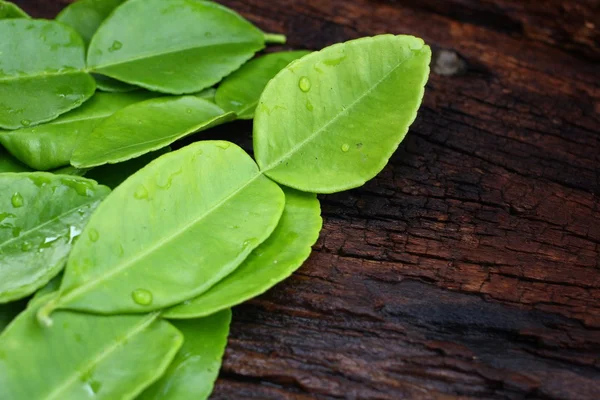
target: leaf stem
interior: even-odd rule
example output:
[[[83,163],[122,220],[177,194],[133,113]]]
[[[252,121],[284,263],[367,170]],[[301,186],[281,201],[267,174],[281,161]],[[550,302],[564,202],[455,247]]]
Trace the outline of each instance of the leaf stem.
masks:
[[[38,309],[37,316],[38,322],[42,325],[46,327],[50,327],[53,325],[53,321],[50,316],[56,308],[59,297],[56,297],[48,302]]]
[[[266,43],[269,44],[285,44],[287,40],[286,36],[281,34],[268,33],[264,33],[264,38]]]

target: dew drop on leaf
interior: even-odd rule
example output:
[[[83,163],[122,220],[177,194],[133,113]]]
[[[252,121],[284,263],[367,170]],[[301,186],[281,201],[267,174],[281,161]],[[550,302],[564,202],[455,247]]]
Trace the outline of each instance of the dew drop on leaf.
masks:
[[[109,52],[112,52],[117,51],[121,49],[123,45],[122,44],[120,41],[115,40],[110,48],[109,47]]]
[[[299,87],[304,93],[309,92],[312,86],[312,85],[308,77],[304,76],[300,78],[299,83]]]
[[[97,230],[95,229],[90,229],[88,233],[88,236],[91,242],[96,242],[99,240],[99,236],[100,236]]]
[[[217,148],[218,147],[224,150],[228,149],[230,147],[230,143],[224,142],[217,144]]]
[[[31,121],[27,119],[23,119],[22,121],[21,119],[21,124],[26,127],[31,125]]]
[[[313,111],[314,109],[314,107],[310,101],[308,101],[306,105],[307,110],[309,111]]]
[[[343,144],[341,148],[343,152],[348,152],[350,149],[350,145],[348,144]]]
[[[23,197],[20,193],[16,192],[17,193],[14,193],[11,199],[11,203],[14,208],[19,208],[23,206],[24,205],[24,201]]]
[[[140,200],[147,199],[149,195],[147,190],[145,186],[144,185],[140,185],[136,190],[134,194],[134,198]]]
[[[132,292],[132,297],[135,303],[139,305],[146,306],[151,304],[153,300],[153,296],[151,292],[147,290],[143,289],[138,289]]]

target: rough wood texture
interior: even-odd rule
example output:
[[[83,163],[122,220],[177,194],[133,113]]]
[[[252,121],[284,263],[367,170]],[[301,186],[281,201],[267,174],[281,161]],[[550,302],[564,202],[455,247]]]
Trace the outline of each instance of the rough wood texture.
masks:
[[[294,277],[264,296],[236,309],[226,360],[214,399],[398,399],[402,398],[431,399],[483,398],[596,399],[600,397],[600,46],[600,2],[596,0],[378,0],[222,0],[268,31],[287,33],[290,47],[318,49],[332,43],[383,32],[410,33],[423,37],[438,54],[420,117],[386,170],[366,187],[349,193],[322,197],[326,227],[311,259]],[[46,0],[16,1],[33,15],[52,17],[68,1]],[[238,137],[247,137],[251,125],[238,123],[233,126]]]

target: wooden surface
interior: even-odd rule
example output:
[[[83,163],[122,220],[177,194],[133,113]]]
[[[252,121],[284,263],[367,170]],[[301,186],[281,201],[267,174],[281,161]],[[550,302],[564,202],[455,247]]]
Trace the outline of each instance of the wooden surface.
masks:
[[[326,227],[311,259],[294,277],[259,299],[237,308],[223,370],[214,395],[214,399],[455,399],[459,398],[514,399],[600,399],[600,2],[596,0],[222,0],[265,30],[287,34],[291,48],[319,49],[335,42],[381,33],[411,33],[422,37],[436,50],[437,58],[419,118],[384,173],[360,190],[322,198]],[[18,4],[35,16],[53,17],[69,1],[47,0],[19,0]],[[246,143],[252,125],[238,122],[220,132]]]

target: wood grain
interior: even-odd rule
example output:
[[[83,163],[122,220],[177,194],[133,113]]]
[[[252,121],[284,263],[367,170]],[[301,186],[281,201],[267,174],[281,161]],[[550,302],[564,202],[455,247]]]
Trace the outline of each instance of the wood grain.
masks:
[[[288,34],[290,48],[318,49],[336,42],[379,33],[410,33],[424,38],[435,50],[437,57],[422,111],[412,130],[384,172],[361,190],[322,198],[326,227],[310,261],[292,278],[264,296],[236,309],[227,357],[213,398],[220,399],[460,399],[597,399],[600,395],[600,1],[446,0],[222,0],[265,30]],[[23,0],[15,2],[35,16],[52,17],[69,1]],[[228,129],[230,136],[246,143],[252,125],[238,122]]]

